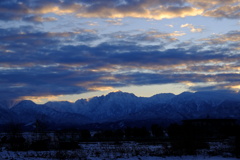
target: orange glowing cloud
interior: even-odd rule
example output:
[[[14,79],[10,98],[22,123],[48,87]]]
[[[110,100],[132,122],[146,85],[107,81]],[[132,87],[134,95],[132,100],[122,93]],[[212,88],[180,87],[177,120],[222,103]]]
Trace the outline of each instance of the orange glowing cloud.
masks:
[[[98,10],[90,12],[83,12],[77,13],[77,16],[80,17],[84,17],[91,18],[89,17],[102,18],[122,18],[127,17],[140,18],[144,18],[160,20],[165,18],[167,19],[181,17],[192,16],[201,15],[203,12],[203,10],[201,9],[189,7],[177,8],[167,8],[163,6],[161,6],[158,8],[153,9],[145,8],[141,9],[144,10],[141,12],[133,10],[127,11],[123,11],[116,8],[102,8]]]
[[[88,88],[89,90],[94,91],[109,91],[115,89],[113,87],[109,86],[94,86],[96,87],[92,87]]]
[[[80,4],[76,4],[66,7],[61,7],[57,5],[49,5],[41,7],[37,9],[31,10],[33,9],[29,9],[29,13],[32,14],[44,14],[53,13],[58,15],[69,14],[77,12],[77,10],[81,10],[82,7],[84,7]]]
[[[233,89],[237,89],[240,90],[240,85],[235,85],[230,87]]]
[[[196,28],[194,25],[190,24],[186,23],[188,24],[185,24],[181,25],[181,29],[182,28],[186,27],[190,29],[191,32],[201,32],[204,30],[201,28]]]
[[[47,95],[45,96],[28,96],[20,98],[23,100],[23,99],[27,99],[33,101],[35,103],[42,103],[48,101],[59,101],[63,95],[53,96],[55,95]]]
[[[58,15],[64,15],[68,14],[79,17],[94,18],[126,18],[124,17],[142,18],[159,20],[191,16],[202,16],[220,18],[235,18],[235,19],[240,17],[240,4],[239,0],[211,0],[213,1],[205,0],[173,0],[169,1],[165,0],[160,1],[158,0],[147,0],[133,1],[127,0],[120,3],[117,1],[106,1],[99,1],[71,2],[65,3],[61,2],[57,2],[45,1],[45,3],[40,3],[33,7],[31,2],[21,2],[17,3],[14,7],[0,7],[0,13],[6,13],[11,14],[10,19],[13,20],[20,20],[20,19],[28,21],[39,22],[54,21],[56,18],[41,18],[40,16],[51,13]],[[121,21],[117,21],[107,20],[106,22],[116,25],[122,25]],[[5,18],[8,19],[7,15]]]

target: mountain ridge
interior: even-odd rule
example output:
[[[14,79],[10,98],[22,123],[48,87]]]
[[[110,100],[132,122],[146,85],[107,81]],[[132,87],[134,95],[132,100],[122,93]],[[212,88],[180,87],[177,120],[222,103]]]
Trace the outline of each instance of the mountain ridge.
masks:
[[[184,92],[178,95],[175,95],[171,93],[163,93],[148,97],[138,97],[131,93],[123,92],[112,92],[108,94],[92,98],[88,100],[84,99],[80,99],[73,103],[66,101],[58,101],[48,102],[44,104],[37,104],[28,100],[24,100],[16,104],[12,108],[1,107],[0,120],[1,120],[0,124],[14,121],[24,124],[30,124],[37,120],[41,120],[48,124],[59,127],[66,126],[78,126],[96,123],[108,123],[126,121],[134,121],[139,122],[155,120],[160,123],[166,123],[179,122],[185,119],[193,119],[210,117],[211,118],[229,118],[240,119],[240,94],[232,92],[214,91],[208,92]],[[159,122],[164,121],[166,122]]]

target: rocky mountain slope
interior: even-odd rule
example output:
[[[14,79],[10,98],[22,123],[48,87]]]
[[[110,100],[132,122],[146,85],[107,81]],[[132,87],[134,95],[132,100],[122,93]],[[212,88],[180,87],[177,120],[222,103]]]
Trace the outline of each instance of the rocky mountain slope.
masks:
[[[210,92],[195,92],[197,93],[185,92],[179,95],[169,94],[158,94],[148,98],[144,97],[138,97],[133,94],[121,92],[112,92],[105,96],[94,97],[89,100],[83,99],[78,99],[75,103],[65,102],[49,102],[42,105],[36,104],[31,101],[25,100],[18,103],[9,108],[9,103],[5,102],[0,104],[0,124],[4,124],[12,122],[24,124],[26,125],[34,123],[36,120],[40,120],[47,124],[58,127],[65,126],[79,126],[89,124],[118,122],[122,125],[128,123],[139,122],[143,123],[152,122],[167,123],[178,122],[184,119],[209,118],[231,118],[240,119],[240,94],[238,93],[222,91],[214,91]]]

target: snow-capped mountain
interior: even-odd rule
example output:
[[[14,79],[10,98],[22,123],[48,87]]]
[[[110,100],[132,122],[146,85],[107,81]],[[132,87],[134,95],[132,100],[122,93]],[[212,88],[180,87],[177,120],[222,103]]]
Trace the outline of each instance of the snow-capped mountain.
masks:
[[[32,123],[33,123],[37,120],[39,120],[47,124],[51,124],[51,125],[56,127],[61,126],[65,126],[69,125],[70,126],[75,125],[79,125],[92,122],[88,119],[88,118],[80,114],[64,112],[60,112],[53,109],[45,105],[40,105],[36,104],[33,102],[28,100],[24,100],[19,103],[10,109],[15,115],[15,120],[19,123],[27,124]]]
[[[75,113],[76,112],[73,107],[73,103],[66,101],[62,101],[58,102],[48,102],[44,105],[47,106],[52,109],[56,111],[62,112],[66,112],[73,113],[71,112]]]
[[[215,118],[230,118],[228,114],[225,114],[229,111],[227,110],[232,110],[232,106],[228,105],[230,106],[223,108],[219,107],[223,104],[228,103],[234,103],[235,105],[235,109],[236,109],[233,117],[239,119],[240,117],[236,114],[240,112],[240,107],[236,107],[238,106],[238,102],[240,102],[240,94],[238,93],[222,91],[210,91],[208,92],[199,92],[193,93],[189,92],[185,92],[181,94],[174,97],[169,104],[174,107],[175,111],[176,111],[182,115],[185,119],[202,118],[210,117]]]
[[[7,109],[12,107],[18,103],[18,101],[14,100],[0,100],[0,108],[2,108]]]
[[[90,117],[95,121],[100,122],[112,120],[118,120],[123,119],[129,114],[137,112],[139,110],[144,107],[144,103],[143,98],[137,97],[133,94],[120,92],[113,92],[105,96],[95,97],[91,99],[86,103],[79,103],[78,100],[75,104],[76,109],[77,108],[78,112]]]
[[[207,118],[205,117],[216,118],[231,118],[240,119],[240,93],[217,91],[213,91],[211,92],[195,92],[197,93],[185,92],[179,95],[169,94],[158,94],[148,98],[146,97],[138,97],[131,93],[117,92],[112,92],[105,96],[94,97],[88,100],[84,99],[79,99],[74,104],[66,101],[62,102],[49,102],[43,105],[36,104],[31,101],[24,100],[10,108],[4,106],[0,107],[0,124],[6,123],[14,120],[20,123],[27,124],[32,123],[37,120],[40,120],[46,123],[57,126],[77,125],[77,126],[85,124],[118,122],[122,125],[125,121],[132,122],[137,122],[139,123],[156,121],[160,123],[164,122],[165,123],[178,122],[184,119]]]

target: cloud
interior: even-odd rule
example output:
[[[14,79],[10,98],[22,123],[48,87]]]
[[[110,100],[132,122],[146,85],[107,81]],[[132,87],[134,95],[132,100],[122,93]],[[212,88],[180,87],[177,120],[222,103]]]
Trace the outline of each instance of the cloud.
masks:
[[[20,3],[15,3],[15,2],[11,0],[7,1],[8,0],[4,0],[0,2],[0,19],[3,20],[7,21],[14,20],[19,20],[24,16],[28,14],[28,7]]]
[[[175,26],[170,24],[169,25],[165,25],[171,28],[173,28]]]
[[[210,2],[206,0],[201,1],[197,0],[187,0],[195,6],[200,7],[204,9],[204,11],[202,15],[204,16],[218,18],[224,18],[235,19],[239,19],[240,15],[240,4],[239,0],[230,0],[226,1],[220,0],[214,0]]]
[[[165,0],[136,0],[114,1],[107,0],[95,1],[90,0],[88,1],[81,1],[72,0],[74,1],[58,0],[49,1],[45,0],[36,0],[32,1],[28,0],[23,1],[23,0],[18,1],[8,0],[1,0],[0,5],[0,19],[4,21],[21,20],[29,22],[36,22],[51,21],[56,19],[50,18],[43,18],[43,15],[51,14],[60,15],[73,15],[78,17],[95,18],[123,18],[128,17],[153,19],[158,20],[183,17],[194,16],[202,16],[218,18],[224,18],[237,19],[240,17],[239,8],[240,4],[238,0],[230,0],[226,1],[220,0],[214,0],[210,2],[205,0],[202,1],[198,0],[173,0],[169,1]],[[119,22],[115,21],[115,24],[122,24]],[[114,21],[109,20],[109,24]]]
[[[105,22],[109,23],[107,24],[116,25],[123,25],[122,20],[123,19],[108,19],[110,20],[105,20]]]
[[[56,96],[70,94],[77,94],[95,90],[102,90],[125,86],[136,85],[164,84],[173,83],[183,83],[187,81],[194,84],[201,83],[216,83],[220,89],[225,87],[236,89],[239,81],[239,67],[240,56],[237,50],[232,50],[233,46],[239,43],[238,38],[239,31],[232,31],[225,34],[212,36],[206,39],[202,39],[196,42],[181,44],[176,38],[185,34],[182,32],[162,32],[158,30],[153,30],[126,32],[117,32],[101,35],[97,30],[85,29],[80,29],[69,32],[45,32],[36,30],[34,27],[24,26],[18,28],[0,29],[1,34],[0,49],[0,83],[2,87],[0,89],[0,99],[19,99],[30,96],[35,97],[42,97],[50,95]],[[224,86],[220,87],[221,82],[225,82]],[[225,42],[223,46],[221,41]],[[173,46],[168,47],[169,44]]]
[[[39,23],[46,22],[57,21],[57,18],[53,17],[48,17],[34,16],[30,16],[28,17],[24,17],[23,20],[25,21]]]
[[[1,46],[0,51],[7,53],[15,53],[16,55],[11,57],[14,63],[15,61],[17,65],[19,63],[23,63],[28,60],[30,64],[32,59],[37,55],[40,54],[46,55],[50,53],[47,53],[53,49],[51,49],[54,45],[56,49],[63,45],[75,43],[75,44],[79,43],[84,44],[98,39],[98,36],[96,34],[96,30],[86,29],[79,29],[72,32],[43,32],[35,30],[35,28],[31,27],[22,27],[18,28],[0,29],[1,33],[0,37],[2,41],[0,42]],[[26,58],[22,56],[26,54],[30,54],[32,56]],[[45,59],[45,60],[40,57],[39,61],[43,61],[44,62],[49,61]],[[4,59],[3,57],[0,61],[4,63]],[[22,53],[22,55],[21,55],[18,53]]]
[[[8,2],[4,1],[0,3],[0,12],[2,16],[0,18],[3,20],[18,20],[25,19],[30,16],[41,15],[52,13],[59,15],[70,14],[74,14],[80,17],[89,17],[112,18],[122,18],[126,17],[145,18],[159,19],[181,17],[198,15],[202,13],[202,10],[197,8],[183,6],[179,1],[175,1],[169,2],[153,0],[149,1],[143,0],[137,1],[127,0],[125,4],[120,4],[116,1],[112,1],[104,0],[97,3],[93,1],[84,1],[81,3],[73,1],[72,2],[62,1],[48,1],[44,0],[40,2],[41,1],[24,1],[17,3],[12,1]]]
[[[206,41],[212,44],[223,44],[227,42],[237,42],[237,44],[240,40],[240,30],[234,30],[236,31],[231,31],[226,34],[219,35],[215,35],[210,38],[203,39],[201,40]]]
[[[235,53],[236,50],[240,50],[240,43],[239,45],[240,39],[240,30],[233,30],[235,31],[231,31],[225,34],[212,35],[211,37],[202,39],[199,41],[204,41],[206,45],[209,45],[214,46],[220,48],[218,47],[226,46],[230,46],[228,47],[232,49],[231,50],[227,52],[231,53]]]
[[[171,33],[161,32],[155,29],[150,29],[152,30],[142,31],[129,31],[125,32],[121,31],[103,35],[106,37],[108,37],[112,40],[110,41],[127,41],[135,43],[135,42],[143,44],[155,42],[156,43],[163,46],[163,45],[172,43],[178,41],[177,37],[180,37],[185,35],[185,33],[180,31],[175,31]]]
[[[175,18],[180,17],[193,16],[200,15],[203,11],[203,10],[192,7],[188,7],[182,6],[183,7],[176,6],[172,6],[170,7],[166,6],[162,6],[156,7],[152,9],[151,6],[150,7],[148,3],[140,3],[142,2],[135,4],[130,4],[126,6],[115,6],[117,7],[111,6],[107,6],[104,4],[99,5],[95,6],[94,5],[88,8],[87,8],[82,12],[77,13],[78,18],[79,17],[83,17],[108,18],[122,18],[127,17],[142,18],[146,18],[160,20],[166,18]]]
[[[83,4],[81,4],[73,2],[72,4],[55,2],[54,1],[48,2],[43,0],[43,4],[42,1],[37,3],[35,7],[29,7],[31,6],[31,2],[28,3],[29,6],[28,11],[31,14],[44,14],[53,13],[58,15],[71,14],[77,12],[78,10],[82,10],[84,8]]]
[[[156,38],[169,39],[173,39],[176,40],[172,37],[174,37],[184,36],[186,34],[184,32],[176,31],[175,31],[172,33],[162,33],[155,30],[152,30],[146,33],[148,34],[152,37]]]
[[[218,18],[223,18],[238,19],[240,18],[240,6],[239,4],[235,6],[230,5],[228,6],[222,6],[216,9],[215,9],[208,11],[205,12],[204,15],[205,16],[213,17]]]
[[[194,25],[186,23],[186,24],[181,25],[181,29],[182,28],[186,27],[189,28],[191,32],[201,32],[204,30],[201,28],[196,28]]]
[[[96,26],[100,25],[96,22],[92,22],[90,21],[86,23],[87,25],[92,26]]]

